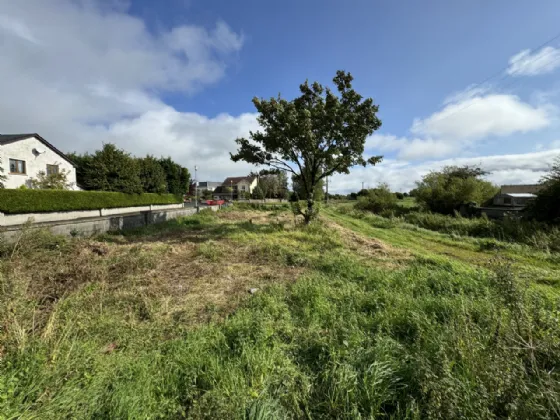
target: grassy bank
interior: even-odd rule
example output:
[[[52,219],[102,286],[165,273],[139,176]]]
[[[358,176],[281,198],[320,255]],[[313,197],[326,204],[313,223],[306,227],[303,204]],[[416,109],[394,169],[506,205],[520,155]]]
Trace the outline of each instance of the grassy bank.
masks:
[[[286,212],[228,211],[217,215],[207,214],[95,240],[78,239],[66,240],[35,234],[22,237],[16,248],[5,246],[0,264],[0,323],[0,412],[7,418],[348,418],[555,418],[560,412],[559,387],[560,339],[557,286],[537,282],[538,273],[549,270],[549,262],[528,251],[522,255],[530,269],[519,277],[515,260],[487,249],[465,248],[454,254],[454,242],[446,236],[429,231],[374,226],[370,220],[358,219],[328,209],[324,221],[308,227],[294,226],[292,216]],[[437,247],[427,250],[420,240],[431,241],[440,236]]]

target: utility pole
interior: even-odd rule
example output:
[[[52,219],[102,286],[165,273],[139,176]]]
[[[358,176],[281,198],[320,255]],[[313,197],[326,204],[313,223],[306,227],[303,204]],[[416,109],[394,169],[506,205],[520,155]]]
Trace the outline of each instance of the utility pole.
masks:
[[[230,184],[231,196],[231,201],[233,204],[233,191],[232,180],[230,180]]]
[[[362,191],[364,188],[364,181],[362,181]]]
[[[197,209],[197,213],[199,208],[198,203],[198,186],[197,171],[197,167],[195,164],[195,208]]]

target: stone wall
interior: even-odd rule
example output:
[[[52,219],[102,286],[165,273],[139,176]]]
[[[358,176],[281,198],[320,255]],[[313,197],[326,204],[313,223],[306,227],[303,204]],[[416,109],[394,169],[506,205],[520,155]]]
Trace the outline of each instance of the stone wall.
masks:
[[[35,223],[29,225],[29,229],[47,229],[54,234],[73,236],[89,236],[114,231],[143,227],[152,224],[160,223],[182,217],[191,216],[197,213],[197,208],[181,208],[179,209],[157,209],[132,213],[75,219]],[[25,225],[14,225],[1,228],[0,233],[4,237],[9,241],[14,240]],[[218,210],[220,206],[206,206],[214,211]]]
[[[54,212],[42,213],[8,214],[0,213],[0,226],[8,226],[21,225],[30,222],[36,223],[49,222],[56,222],[74,220],[78,219],[135,213],[146,211],[153,211],[179,209],[183,208],[183,204],[171,204],[169,205],[154,205],[131,207],[126,207],[106,209],[83,211]]]

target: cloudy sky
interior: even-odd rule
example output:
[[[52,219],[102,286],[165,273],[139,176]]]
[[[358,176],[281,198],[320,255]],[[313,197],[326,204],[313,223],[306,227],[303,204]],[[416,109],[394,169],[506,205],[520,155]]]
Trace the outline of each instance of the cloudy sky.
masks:
[[[328,84],[339,68],[353,73],[357,90],[379,104],[383,127],[367,140],[366,154],[386,156],[384,162],[375,168],[355,168],[349,176],[334,176],[330,191],[346,192],[359,189],[362,182],[370,186],[387,181],[394,190],[408,191],[423,174],[447,164],[477,164],[492,172],[489,178],[498,184],[536,182],[560,151],[560,26],[560,4],[557,0],[383,1],[286,0],[282,2],[209,0],[0,0],[0,134],[38,132],[63,151],[95,151],[105,142],[112,142],[136,155],[169,155],[188,168],[200,167],[200,180],[216,180],[246,174],[252,167],[229,161],[229,152],[235,150],[234,139],[257,127],[251,98],[281,95],[290,98],[297,94],[297,86],[307,78]]]

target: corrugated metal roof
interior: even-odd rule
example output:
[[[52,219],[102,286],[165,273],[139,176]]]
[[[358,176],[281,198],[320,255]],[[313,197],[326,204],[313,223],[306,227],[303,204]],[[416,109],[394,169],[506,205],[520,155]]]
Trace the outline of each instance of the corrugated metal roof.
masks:
[[[538,197],[534,194],[528,193],[506,193],[502,195],[508,196],[514,198],[534,198]]]

